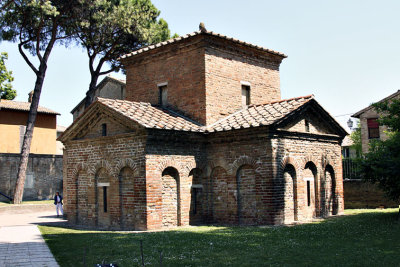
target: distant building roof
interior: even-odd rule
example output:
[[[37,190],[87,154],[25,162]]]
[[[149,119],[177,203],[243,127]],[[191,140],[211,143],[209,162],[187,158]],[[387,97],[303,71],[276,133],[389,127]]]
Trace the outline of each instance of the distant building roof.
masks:
[[[159,43],[142,48],[125,55],[120,57],[119,59],[125,59],[142,53],[159,47],[166,46],[166,45],[178,42],[182,40],[188,39],[195,36],[203,34],[217,37],[234,42],[235,43],[243,45],[249,47],[254,48],[261,51],[266,52],[280,56],[285,58],[288,56],[284,54],[270,49],[269,49],[256,45],[246,42],[230,37],[210,31],[204,30],[200,30],[192,33],[181,36]]]
[[[0,103],[0,110],[3,109],[13,110],[22,111],[29,111],[31,103],[27,102],[23,102],[8,100],[1,100]],[[39,106],[37,112],[40,113],[49,114],[60,115],[60,113],[59,113],[47,108]]]
[[[342,147],[348,147],[353,145],[354,143],[350,136],[351,135],[347,135],[347,137],[346,135],[342,142]]]
[[[356,118],[360,118],[360,115],[370,109],[374,107],[371,105],[353,114],[352,117]],[[395,97],[400,96],[400,90],[398,90],[398,91],[392,94],[387,97],[386,97],[379,101],[377,103],[385,101],[391,99]]]
[[[110,75],[108,75],[96,86],[96,90],[101,87],[102,87],[108,82],[115,82],[120,84],[124,86],[126,85],[126,81],[127,80],[123,79],[116,78]],[[86,97],[84,97],[71,111],[70,113],[73,114],[75,111],[77,109],[86,102]]]

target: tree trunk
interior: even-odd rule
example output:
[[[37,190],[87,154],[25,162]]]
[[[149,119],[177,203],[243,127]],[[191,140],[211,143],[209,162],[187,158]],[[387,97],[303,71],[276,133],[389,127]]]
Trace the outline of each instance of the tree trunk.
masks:
[[[86,93],[85,105],[85,109],[89,106],[94,102],[95,94],[97,85],[98,77],[99,79],[99,74],[95,73],[92,73],[90,85],[89,83],[89,89]]]
[[[16,185],[13,202],[15,204],[20,204],[22,201],[25,181],[26,179],[26,173],[29,157],[31,143],[33,134],[34,126],[36,119],[40,96],[42,88],[47,67],[45,63],[41,63],[38,71],[32,100],[29,111],[27,125],[23,141],[21,152],[21,159],[18,168],[17,180]]]

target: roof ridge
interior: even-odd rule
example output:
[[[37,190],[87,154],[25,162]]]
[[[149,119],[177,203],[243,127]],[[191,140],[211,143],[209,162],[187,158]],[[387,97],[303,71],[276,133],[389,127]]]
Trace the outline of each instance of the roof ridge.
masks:
[[[275,54],[281,56],[285,58],[288,56],[285,54],[262,46],[256,45],[231,37],[211,31],[207,30],[199,30],[184,35],[169,39],[165,41],[154,44],[149,45],[136,50],[126,54],[118,58],[118,60],[125,59],[130,57],[144,52],[150,50],[169,44],[186,39],[190,38],[190,37],[202,34],[207,34],[213,36],[222,38],[228,40],[250,47],[270,53]]]
[[[6,109],[24,111],[28,111],[30,110],[31,102],[22,101],[10,100],[4,99],[0,99],[0,109]],[[38,105],[37,110],[38,114],[39,113],[53,114],[60,115],[60,113],[53,110],[49,108],[42,106]]]
[[[249,107],[253,107],[267,105],[283,102],[287,102],[293,100],[302,99],[302,98],[306,99],[309,98],[314,99],[315,96],[312,94],[304,96],[290,98],[286,99],[276,100],[277,101],[268,102],[260,104],[253,104],[249,105]]]

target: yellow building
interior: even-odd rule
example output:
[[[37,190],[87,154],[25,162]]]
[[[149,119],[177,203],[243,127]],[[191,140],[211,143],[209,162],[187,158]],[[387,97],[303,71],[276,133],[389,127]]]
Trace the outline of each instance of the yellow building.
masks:
[[[30,102],[23,102],[4,100],[0,100],[0,153],[20,153],[27,122],[30,106]],[[39,107],[32,139],[30,153],[35,154],[56,154],[56,138],[57,134],[56,121],[56,117],[59,113],[43,107]]]

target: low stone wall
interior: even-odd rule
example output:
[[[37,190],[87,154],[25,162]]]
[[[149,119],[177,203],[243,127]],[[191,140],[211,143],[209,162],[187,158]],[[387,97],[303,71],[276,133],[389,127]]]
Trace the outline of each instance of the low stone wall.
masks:
[[[63,185],[62,181],[63,159],[62,155],[53,155],[31,154],[29,157],[26,179],[24,190],[23,200],[41,200],[54,198],[55,192],[59,191],[62,194]],[[0,192],[12,197],[14,192],[16,182],[19,160],[20,162],[20,154],[8,153],[0,153]],[[0,201],[7,200],[6,198],[0,195]]]
[[[376,184],[366,183],[359,179],[345,179],[343,183],[344,189],[344,195],[345,209],[376,208],[383,206],[386,208],[393,207],[398,207],[397,203],[386,198],[383,191],[379,188]]]

